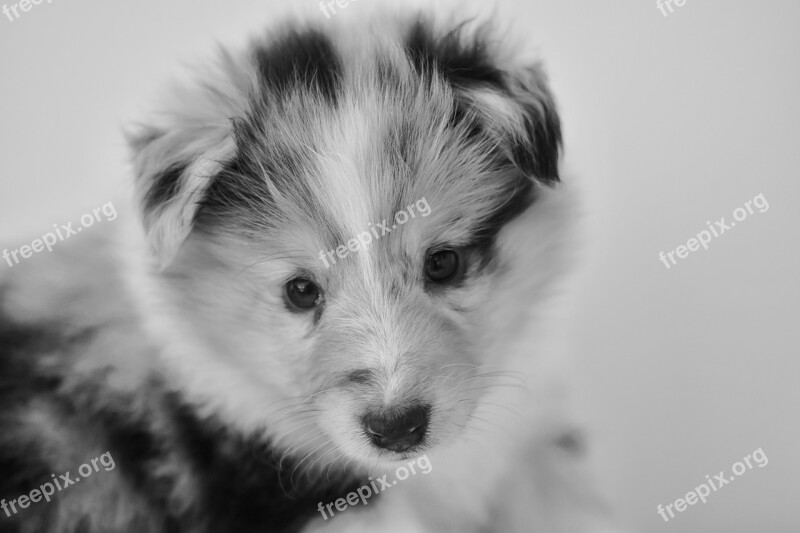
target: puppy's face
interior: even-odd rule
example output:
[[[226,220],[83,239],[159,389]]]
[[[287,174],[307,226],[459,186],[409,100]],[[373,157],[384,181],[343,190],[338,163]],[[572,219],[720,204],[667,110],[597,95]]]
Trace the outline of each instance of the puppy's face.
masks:
[[[395,40],[368,40],[356,46],[315,31],[291,32],[238,60],[225,59],[225,82],[204,97],[202,111],[184,102],[180,121],[152,128],[137,141],[140,184],[150,236],[165,265],[164,274],[209,356],[201,362],[188,361],[177,372],[219,372],[219,389],[203,391],[203,397],[261,427],[290,452],[316,454],[320,465],[345,457],[366,463],[398,460],[461,437],[476,407],[497,382],[503,339],[517,328],[527,306],[554,274],[551,246],[557,209],[551,206],[560,138],[557,116],[538,67],[502,70],[477,35],[442,34],[419,22],[400,26]],[[205,122],[196,115],[215,112],[233,120]]]

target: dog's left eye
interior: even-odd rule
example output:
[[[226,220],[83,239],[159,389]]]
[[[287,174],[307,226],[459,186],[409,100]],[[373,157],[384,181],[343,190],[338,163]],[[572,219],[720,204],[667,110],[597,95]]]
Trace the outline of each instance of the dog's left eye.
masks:
[[[426,260],[425,267],[425,273],[428,280],[437,284],[454,283],[460,281],[464,274],[463,262],[459,254],[454,250],[443,250],[429,254]]]
[[[316,306],[319,302],[321,298],[321,293],[319,287],[311,280],[304,278],[296,278],[285,284],[285,298],[292,308],[299,310],[307,310]]]

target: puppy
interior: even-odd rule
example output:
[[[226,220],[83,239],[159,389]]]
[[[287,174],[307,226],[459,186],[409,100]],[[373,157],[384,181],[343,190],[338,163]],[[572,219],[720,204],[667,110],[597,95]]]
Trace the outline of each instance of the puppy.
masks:
[[[564,431],[545,340],[550,296],[566,265],[572,202],[558,175],[562,128],[541,64],[518,57],[488,25],[440,22],[432,16],[385,16],[366,26],[337,21],[283,24],[239,53],[225,52],[193,83],[175,86],[163,111],[131,134],[139,224],[126,215],[24,265],[3,271],[0,300],[0,531],[111,533],[350,531],[445,532],[597,532],[605,529],[604,509],[582,478],[575,440]],[[391,485],[391,492],[343,510],[336,502],[424,455],[430,471]],[[87,460],[112,456],[115,466],[84,475]],[[45,484],[59,481],[58,490],[44,501]]]

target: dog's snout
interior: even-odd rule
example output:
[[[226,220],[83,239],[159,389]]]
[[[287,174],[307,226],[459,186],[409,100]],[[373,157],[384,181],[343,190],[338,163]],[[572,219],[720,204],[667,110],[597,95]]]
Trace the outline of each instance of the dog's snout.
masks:
[[[366,434],[375,446],[397,452],[403,452],[419,444],[426,436],[429,420],[430,406],[417,405],[410,408],[399,410],[391,410],[373,413],[365,415],[362,420]]]

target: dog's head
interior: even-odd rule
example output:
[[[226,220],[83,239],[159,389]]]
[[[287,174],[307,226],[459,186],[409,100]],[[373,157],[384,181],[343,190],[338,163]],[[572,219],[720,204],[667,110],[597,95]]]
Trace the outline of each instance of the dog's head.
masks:
[[[561,135],[558,115],[540,66],[508,59],[483,30],[462,25],[441,30],[435,24],[418,19],[381,25],[382,35],[365,36],[364,29],[294,27],[251,47],[241,56],[223,55],[218,69],[196,89],[179,90],[169,112],[133,138],[139,195],[149,241],[192,335],[205,349],[175,368],[208,404],[251,429],[260,428],[290,450],[325,451],[329,461],[342,456],[365,463],[398,460],[457,439],[492,384],[504,356],[504,340],[517,333],[529,308],[556,273],[561,208],[555,198]]]

